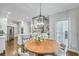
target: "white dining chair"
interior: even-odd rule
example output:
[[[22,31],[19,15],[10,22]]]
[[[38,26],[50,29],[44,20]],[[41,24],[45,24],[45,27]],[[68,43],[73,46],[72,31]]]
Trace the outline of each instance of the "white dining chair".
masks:
[[[60,48],[59,49],[56,53],[57,56],[66,56],[67,50],[68,49],[67,45],[63,44],[60,44]]]
[[[20,47],[18,50],[18,55],[21,56],[29,56],[29,53],[22,52],[22,49]]]
[[[22,52],[22,49],[20,47],[18,50],[18,55],[21,56],[36,56],[36,54],[28,51],[26,52]]]

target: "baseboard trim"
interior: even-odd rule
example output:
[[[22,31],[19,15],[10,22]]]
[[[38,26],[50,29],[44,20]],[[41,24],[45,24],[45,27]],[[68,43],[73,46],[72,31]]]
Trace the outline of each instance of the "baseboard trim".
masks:
[[[68,49],[69,52],[70,50],[70,52],[78,54],[79,57],[79,51],[77,51],[73,49]]]

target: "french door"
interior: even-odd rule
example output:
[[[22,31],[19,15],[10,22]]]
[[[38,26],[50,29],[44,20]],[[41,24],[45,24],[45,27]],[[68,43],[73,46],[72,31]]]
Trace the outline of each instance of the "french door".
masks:
[[[68,20],[63,20],[65,21],[57,21],[56,24],[56,38],[59,42],[67,44],[65,43],[68,43]]]

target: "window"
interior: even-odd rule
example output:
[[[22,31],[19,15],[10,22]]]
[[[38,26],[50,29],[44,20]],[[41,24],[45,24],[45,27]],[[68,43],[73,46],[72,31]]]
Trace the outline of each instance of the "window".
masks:
[[[64,43],[67,38],[68,41],[68,20],[64,20],[66,21],[58,21],[56,24],[56,39],[61,42]]]

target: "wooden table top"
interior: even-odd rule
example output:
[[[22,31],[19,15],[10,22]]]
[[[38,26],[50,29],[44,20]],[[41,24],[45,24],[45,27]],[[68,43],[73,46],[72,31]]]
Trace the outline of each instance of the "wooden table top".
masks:
[[[40,54],[53,53],[57,51],[59,49],[59,45],[57,41],[55,40],[45,39],[44,42],[36,42],[36,40],[32,39],[34,40],[30,40],[25,43],[24,48],[32,52]]]

